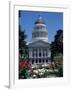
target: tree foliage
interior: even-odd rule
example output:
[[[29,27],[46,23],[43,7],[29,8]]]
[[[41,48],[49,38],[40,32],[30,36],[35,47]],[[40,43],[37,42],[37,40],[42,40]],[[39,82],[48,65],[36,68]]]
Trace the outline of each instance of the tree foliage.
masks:
[[[51,56],[53,60],[53,57],[58,55],[59,53],[63,54],[63,30],[59,29],[54,37],[54,40],[51,44]]]
[[[25,39],[26,39],[27,35],[26,36],[25,31],[26,30],[22,31],[20,25],[19,28],[19,56],[20,60],[28,57],[28,50]]]

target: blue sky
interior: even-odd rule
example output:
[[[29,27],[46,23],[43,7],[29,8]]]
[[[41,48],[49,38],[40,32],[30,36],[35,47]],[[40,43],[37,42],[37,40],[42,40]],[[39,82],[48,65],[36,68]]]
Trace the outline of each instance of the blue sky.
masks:
[[[26,38],[27,42],[31,41],[32,36],[32,32],[34,25],[35,22],[39,16],[39,15],[43,17],[41,18],[43,18],[45,23],[47,27],[48,33],[48,38],[49,42],[52,42],[54,39],[54,35],[55,35],[57,30],[60,29],[64,30],[63,29],[63,13],[59,12],[42,12],[38,11],[40,12],[36,11],[21,11],[21,18],[20,16],[19,22],[23,31],[24,29],[27,35],[27,40]]]

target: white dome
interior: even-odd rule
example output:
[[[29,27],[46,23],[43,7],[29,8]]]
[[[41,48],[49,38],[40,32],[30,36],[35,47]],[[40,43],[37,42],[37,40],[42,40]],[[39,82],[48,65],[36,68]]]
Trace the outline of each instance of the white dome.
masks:
[[[33,28],[32,35],[32,40],[43,40],[48,41],[48,32],[46,28],[46,26],[44,22],[44,21],[41,16],[40,16],[35,23],[34,30]]]

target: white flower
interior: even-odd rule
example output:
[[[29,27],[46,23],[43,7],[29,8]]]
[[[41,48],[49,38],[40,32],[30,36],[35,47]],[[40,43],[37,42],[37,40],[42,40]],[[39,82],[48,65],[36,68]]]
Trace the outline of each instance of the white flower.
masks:
[[[47,72],[50,70],[46,69]]]
[[[44,68],[40,70],[42,71],[40,72],[43,72],[44,74],[45,70]]]
[[[42,66],[43,67],[45,67],[44,63]]]
[[[38,69],[39,72],[41,72],[41,69]]]
[[[45,73],[40,72],[42,73],[39,73],[40,76],[44,74]]]
[[[35,74],[33,76],[34,78],[37,77]]]
[[[34,73],[38,74],[38,70],[33,70]]]

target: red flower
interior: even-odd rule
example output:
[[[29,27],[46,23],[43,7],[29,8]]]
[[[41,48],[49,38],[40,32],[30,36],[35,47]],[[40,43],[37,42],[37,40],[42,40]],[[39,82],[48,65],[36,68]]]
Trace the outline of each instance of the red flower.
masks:
[[[19,63],[19,68],[22,69],[26,67],[32,68],[31,67],[33,66],[27,61],[29,60],[24,60]]]
[[[25,62],[23,61],[22,60],[19,64],[20,69],[24,68],[25,66]]]

